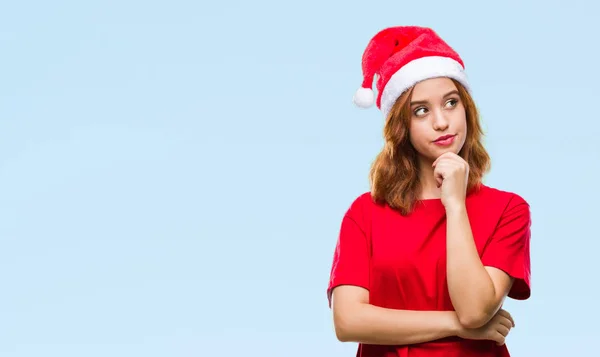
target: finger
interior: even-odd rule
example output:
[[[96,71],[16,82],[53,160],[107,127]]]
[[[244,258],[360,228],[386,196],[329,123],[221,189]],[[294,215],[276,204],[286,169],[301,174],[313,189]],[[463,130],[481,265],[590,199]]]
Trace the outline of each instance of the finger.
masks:
[[[468,169],[469,165],[463,160],[459,157],[458,159],[446,159],[442,161],[447,164],[449,166],[455,169],[466,170]]]
[[[448,158],[450,158],[453,153],[451,152],[447,152],[445,153],[444,153],[437,158],[436,159],[433,163],[432,166],[435,167],[439,162],[441,160]]]
[[[510,329],[511,328],[513,327],[513,323],[507,318],[503,316],[498,316],[498,319],[496,320],[498,324]]]
[[[510,331],[510,328],[504,325],[501,324],[496,327],[496,328],[499,333],[506,337]]]
[[[510,319],[510,315],[506,313],[501,313],[499,312],[494,316],[492,320],[496,323],[498,323],[510,328],[514,327],[513,324],[512,320]]]
[[[439,160],[435,166],[434,169],[441,169],[455,171],[458,169],[463,170],[461,169],[465,169],[465,164],[456,161],[444,159],[443,160]]]
[[[436,181],[436,184],[438,188],[442,185],[445,175],[445,171],[443,167],[439,167],[439,166],[434,169],[434,177]]]
[[[432,165],[433,166],[437,165],[438,162],[447,156],[446,154],[448,153],[445,153],[437,157],[434,161]]]
[[[497,332],[494,335],[493,340],[496,341],[497,345],[499,345],[500,346],[505,344],[505,337],[501,334]]]
[[[445,152],[438,157],[437,160],[446,159],[454,161],[465,161],[460,156],[452,152]]]
[[[435,176],[436,184],[438,188],[441,187],[441,186],[443,182],[443,177],[441,175],[437,175]]]
[[[441,185],[442,181],[449,177],[450,177],[454,174],[453,173],[457,171],[453,164],[445,162],[440,162],[434,169],[434,176],[438,181],[438,185]]]
[[[511,322],[513,328],[515,325],[515,323],[513,318],[509,312],[503,309],[499,310],[498,314],[506,318]]]
[[[443,156],[438,157],[436,165],[440,165],[440,162],[454,163],[458,168],[468,170],[469,166],[469,165],[463,158],[458,155],[454,154],[454,155]]]
[[[510,313],[506,312],[508,315],[508,319],[511,321],[513,328],[515,325],[514,319]]]
[[[436,176],[438,175],[443,177],[443,176],[445,173],[447,168],[445,163],[441,162],[436,165],[436,167],[434,167],[433,171]]]
[[[467,161],[460,156],[456,154],[450,157],[456,162],[460,163],[462,165],[467,164]]]
[[[460,167],[457,163],[447,160],[440,160],[436,165],[434,168],[434,172],[436,170],[446,172],[448,172]]]
[[[438,187],[440,187],[445,179],[452,176],[452,174],[455,170],[452,165],[453,164],[447,164],[449,163],[443,161],[439,163],[438,164],[434,170],[434,176],[436,179],[436,183]]]

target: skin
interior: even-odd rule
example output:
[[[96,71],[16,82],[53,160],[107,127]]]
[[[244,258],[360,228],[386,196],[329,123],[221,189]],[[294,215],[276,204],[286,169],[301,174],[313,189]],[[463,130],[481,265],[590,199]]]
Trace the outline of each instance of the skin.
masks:
[[[476,250],[465,207],[468,165],[458,154],[466,139],[467,129],[465,110],[453,82],[446,78],[435,78],[418,83],[413,90],[411,127],[409,133],[411,142],[419,154],[419,163],[421,170],[422,198],[440,198],[447,212],[447,269],[449,292],[456,311],[418,311],[387,309],[369,304],[369,292],[364,288],[346,285],[335,288],[332,293],[333,315],[336,334],[339,340],[382,345],[405,345],[426,342],[451,336],[477,340],[493,340],[499,345],[504,344],[506,336],[514,325],[514,321],[508,312],[500,308],[512,284],[511,278],[500,270],[483,266]],[[455,133],[455,139],[451,146],[441,147],[433,143],[439,136]]]

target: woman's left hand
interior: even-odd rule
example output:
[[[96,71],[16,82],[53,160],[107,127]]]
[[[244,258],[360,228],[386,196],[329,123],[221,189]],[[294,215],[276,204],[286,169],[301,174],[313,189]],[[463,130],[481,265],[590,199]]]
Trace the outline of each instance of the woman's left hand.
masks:
[[[442,202],[446,208],[464,205],[465,201],[469,174],[469,166],[467,162],[458,155],[451,152],[447,152],[439,156],[433,163],[434,175],[438,187],[441,187],[441,198]]]

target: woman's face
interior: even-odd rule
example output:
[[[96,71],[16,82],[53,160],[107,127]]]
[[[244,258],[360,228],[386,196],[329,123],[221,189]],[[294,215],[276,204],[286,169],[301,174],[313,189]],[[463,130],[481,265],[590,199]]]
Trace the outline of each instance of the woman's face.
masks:
[[[458,154],[465,142],[467,133],[466,112],[454,82],[448,78],[436,78],[423,81],[415,85],[412,94],[411,102],[410,142],[419,154],[422,160],[431,162],[445,152],[451,152]]]

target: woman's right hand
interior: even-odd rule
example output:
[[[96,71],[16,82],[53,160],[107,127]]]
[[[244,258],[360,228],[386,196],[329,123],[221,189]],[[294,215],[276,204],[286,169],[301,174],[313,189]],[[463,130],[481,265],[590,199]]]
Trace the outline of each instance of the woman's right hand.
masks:
[[[462,328],[459,332],[458,336],[465,339],[478,340],[494,340],[498,345],[502,345],[505,343],[505,339],[511,329],[515,326],[513,318],[507,311],[500,309],[490,321],[482,327],[474,329]]]

